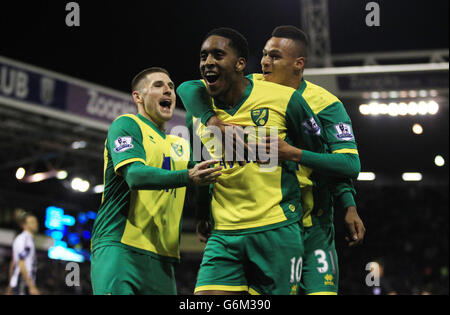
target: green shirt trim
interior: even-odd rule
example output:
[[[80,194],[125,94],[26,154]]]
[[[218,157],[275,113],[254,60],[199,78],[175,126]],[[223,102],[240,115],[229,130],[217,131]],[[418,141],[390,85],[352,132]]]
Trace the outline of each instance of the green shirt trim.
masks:
[[[307,86],[307,84],[305,80],[303,79],[299,88],[297,91],[301,94],[304,92]]]
[[[166,139],[166,133],[161,130],[151,121],[147,118],[139,114],[137,114],[137,117],[149,126],[156,132],[164,139]]]
[[[246,101],[248,99],[252,92],[254,87],[254,84],[252,80],[247,78],[249,82],[249,83],[239,101],[237,105],[232,108],[224,108],[220,106],[220,103],[217,103],[215,100],[216,104],[215,103],[216,107],[217,107],[223,110],[229,114],[229,115],[234,116]]]

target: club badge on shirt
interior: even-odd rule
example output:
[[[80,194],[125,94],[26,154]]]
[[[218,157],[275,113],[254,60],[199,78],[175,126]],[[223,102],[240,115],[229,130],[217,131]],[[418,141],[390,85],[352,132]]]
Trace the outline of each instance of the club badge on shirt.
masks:
[[[119,137],[115,142],[115,147],[114,151],[117,153],[121,153],[133,148],[134,148],[133,144],[132,143],[133,140],[132,137]]]

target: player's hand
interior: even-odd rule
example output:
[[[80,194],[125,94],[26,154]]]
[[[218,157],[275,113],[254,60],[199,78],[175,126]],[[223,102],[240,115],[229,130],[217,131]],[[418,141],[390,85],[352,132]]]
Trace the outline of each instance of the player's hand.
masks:
[[[233,160],[237,161],[240,166],[244,166],[246,163],[246,158],[249,154],[253,153],[252,149],[246,144],[243,129],[242,127],[224,122],[217,117],[218,116],[214,116],[209,119],[207,123],[207,127],[216,127],[220,129],[222,136],[222,148],[226,149],[226,143],[233,143],[232,154]],[[243,150],[236,150],[237,148],[243,148]],[[236,132],[230,132],[230,130],[234,131]],[[244,151],[240,153],[239,151]],[[225,150],[223,153],[225,154]]]
[[[212,165],[219,163],[219,161],[215,160],[212,160],[199,163],[193,168],[189,170],[189,178],[190,182],[196,185],[201,186],[207,186],[216,182],[218,177],[222,175],[220,172],[222,169],[222,167],[215,167],[211,168]]]
[[[210,220],[201,220],[197,222],[196,230],[199,241],[206,244],[211,234],[212,227],[210,222],[208,221]]]
[[[302,151],[299,149],[287,143],[286,141],[279,137],[264,137],[262,140],[262,144],[265,148],[265,151],[271,159],[277,158],[279,162],[280,161],[293,161],[298,163],[300,160]],[[261,164],[264,164],[268,162],[267,158],[262,160],[260,156],[257,162]]]
[[[345,224],[347,228],[348,236],[346,237],[349,247],[352,247],[361,244],[364,238],[366,230],[362,221],[357,212],[357,208],[353,206],[348,208],[345,217]]]
[[[32,286],[30,286],[29,289],[30,295],[40,295],[40,291],[36,288],[38,287]]]

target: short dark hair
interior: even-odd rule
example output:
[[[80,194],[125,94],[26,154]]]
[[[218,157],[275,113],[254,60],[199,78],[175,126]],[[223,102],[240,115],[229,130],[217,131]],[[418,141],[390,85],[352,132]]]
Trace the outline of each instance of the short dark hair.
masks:
[[[224,37],[230,40],[230,46],[234,49],[238,56],[243,58],[247,61],[249,54],[249,47],[247,39],[240,33],[234,29],[225,27],[220,27],[222,28],[217,28],[209,32],[206,36],[204,40],[205,41],[210,37],[214,35]]]
[[[303,48],[301,52],[300,53],[303,57],[307,57],[308,52],[307,50],[309,43],[309,41],[307,35],[303,31],[296,27],[292,25],[283,25],[285,26],[280,26],[276,27],[272,33],[272,37],[282,38],[286,38],[291,39],[298,42],[302,44]]]
[[[160,67],[150,67],[152,68],[148,68],[138,73],[133,79],[131,84],[131,88],[132,92],[136,91],[138,86],[142,80],[146,78],[149,74],[155,73],[159,73],[159,72],[167,74],[170,78],[170,76],[169,72],[165,69]]]

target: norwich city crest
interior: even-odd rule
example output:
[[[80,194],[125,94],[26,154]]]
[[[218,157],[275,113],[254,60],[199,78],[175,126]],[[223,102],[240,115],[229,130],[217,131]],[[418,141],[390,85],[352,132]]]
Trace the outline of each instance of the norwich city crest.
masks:
[[[251,113],[253,121],[257,126],[264,126],[267,124],[269,117],[269,110],[270,109],[267,108],[263,109],[253,110]]]
[[[172,144],[172,147],[175,153],[180,157],[182,157],[184,152],[183,147],[182,145],[176,144]]]

